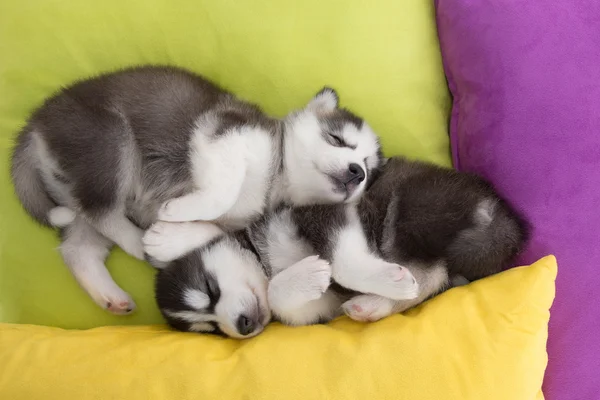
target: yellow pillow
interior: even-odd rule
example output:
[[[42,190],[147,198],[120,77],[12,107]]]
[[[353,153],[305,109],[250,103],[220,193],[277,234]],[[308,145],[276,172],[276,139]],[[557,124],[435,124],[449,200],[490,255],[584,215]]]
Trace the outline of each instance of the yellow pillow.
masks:
[[[452,289],[404,315],[397,315],[373,324],[359,324],[342,317],[328,325],[293,328],[274,325],[254,339],[239,341],[187,333],[171,332],[160,326],[98,328],[84,331],[25,325],[0,324],[0,391],[2,398],[11,400],[53,399],[204,400],[252,399],[257,400],[357,399],[464,400],[542,400],[541,385],[547,360],[546,345],[549,310],[554,297],[555,259],[550,255],[530,266],[514,269],[463,287]]]

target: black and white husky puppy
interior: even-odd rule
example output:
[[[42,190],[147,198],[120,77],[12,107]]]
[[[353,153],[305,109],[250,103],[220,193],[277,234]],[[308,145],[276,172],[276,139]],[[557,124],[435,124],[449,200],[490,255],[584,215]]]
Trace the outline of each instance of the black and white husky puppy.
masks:
[[[221,287],[236,285],[238,280],[259,280],[266,275],[271,281],[257,286],[267,291],[269,305],[274,316],[286,324],[301,325],[327,321],[343,313],[358,321],[374,321],[394,313],[401,312],[464,280],[471,281],[500,272],[521,249],[527,237],[526,224],[499,196],[489,183],[474,175],[395,157],[386,162],[381,174],[357,204],[319,205],[296,207],[283,206],[269,213],[242,232],[223,236],[174,261],[157,275],[156,294],[159,307],[170,324],[181,330],[209,332],[222,330]],[[165,234],[155,236],[159,250],[164,246],[166,256],[155,254],[165,262],[172,254],[165,250],[175,242],[186,241],[188,246],[202,245],[205,232],[214,229],[210,223],[185,223],[185,229],[174,230],[167,222],[159,222],[154,228]],[[264,314],[252,314],[240,319],[235,338],[247,331],[257,334],[268,320]]]
[[[378,138],[364,121],[339,106],[336,93],[330,89],[323,89],[301,110],[292,113],[282,120],[269,117],[256,106],[241,100],[200,76],[184,70],[170,67],[139,67],[80,81],[54,95],[35,111],[18,137],[12,156],[12,177],[17,195],[27,212],[41,223],[65,228],[60,253],[77,280],[98,305],[116,314],[128,313],[136,307],[133,301],[113,280],[103,264],[110,247],[115,244],[134,257],[144,260],[143,231],[156,221],[212,220],[224,230],[241,229],[274,204],[342,203],[355,200],[360,196],[372,171],[381,162]]]

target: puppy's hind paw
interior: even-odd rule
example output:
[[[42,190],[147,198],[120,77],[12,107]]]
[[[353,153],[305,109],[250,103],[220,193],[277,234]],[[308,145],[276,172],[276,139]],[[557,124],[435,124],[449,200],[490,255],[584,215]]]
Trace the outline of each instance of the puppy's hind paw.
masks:
[[[416,280],[410,271],[406,268],[396,264],[389,263],[385,263],[378,273],[374,274],[370,279],[372,279],[373,288],[372,293],[395,300],[408,300],[416,298],[419,293],[419,286]]]
[[[105,292],[95,293],[91,294],[93,299],[99,306],[116,315],[126,315],[132,313],[136,308],[136,304],[126,292],[117,287]]]
[[[363,322],[373,322],[386,317],[392,314],[394,301],[386,298],[375,295],[360,295],[349,300],[342,305],[342,309],[347,316],[356,321]]]
[[[134,301],[122,301],[122,302],[114,304],[110,302],[106,304],[106,309],[110,312],[117,315],[126,315],[132,313],[136,307],[135,303],[132,302]]]

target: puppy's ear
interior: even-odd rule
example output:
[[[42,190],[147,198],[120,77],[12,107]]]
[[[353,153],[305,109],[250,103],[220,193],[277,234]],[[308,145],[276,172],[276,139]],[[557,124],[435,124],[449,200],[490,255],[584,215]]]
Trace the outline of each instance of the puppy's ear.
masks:
[[[339,98],[337,93],[333,88],[325,87],[319,91],[308,104],[307,108],[315,111],[319,111],[323,112],[332,111],[338,107],[339,103]]]

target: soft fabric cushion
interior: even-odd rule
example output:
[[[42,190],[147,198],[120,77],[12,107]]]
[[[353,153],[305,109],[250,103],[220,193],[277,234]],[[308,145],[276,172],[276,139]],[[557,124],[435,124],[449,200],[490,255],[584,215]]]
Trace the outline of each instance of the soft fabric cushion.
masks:
[[[77,285],[60,259],[57,234],[34,224],[17,203],[9,178],[9,150],[12,140],[30,112],[57,88],[79,78],[125,66],[147,63],[165,63],[183,66],[204,74],[247,99],[260,103],[269,112],[280,115],[303,105],[325,84],[338,88],[343,105],[360,112],[381,136],[387,154],[403,154],[450,166],[450,155],[447,131],[450,101],[441,63],[435,25],[433,4],[428,0],[363,2],[359,0],[258,1],[247,2],[192,0],[184,1],[144,0],[62,1],[23,0],[0,2],[0,220],[0,321],[51,325],[70,328],[82,328],[113,324],[145,324],[162,322],[152,296],[153,271],[147,264],[135,260],[116,250],[107,263],[116,281],[134,297],[138,311],[130,317],[115,317],[98,308]]]
[[[396,315],[373,324],[361,324],[342,318],[327,325],[292,328],[274,325],[255,338],[243,341],[169,331],[161,327],[111,327],[80,331],[45,327],[8,324],[0,328],[0,391],[5,399],[18,400],[109,399],[126,398],[130,400],[242,399],[271,400],[340,399],[483,400],[543,400],[541,386],[547,359],[545,350],[550,306],[553,300],[556,263],[554,257],[547,257],[530,266],[511,270],[466,286],[453,289],[402,315]]]
[[[600,304],[598,300],[600,252],[600,94],[600,2],[595,0],[539,2],[491,0],[484,2],[468,0],[438,0],[439,31],[446,70],[454,99],[451,128],[455,164],[459,169],[483,174],[528,218],[533,227],[531,244],[519,262],[526,263],[548,252],[556,254],[562,269],[557,282],[557,295],[552,315],[548,348],[550,359],[544,393],[551,400],[583,400],[600,398]]]

